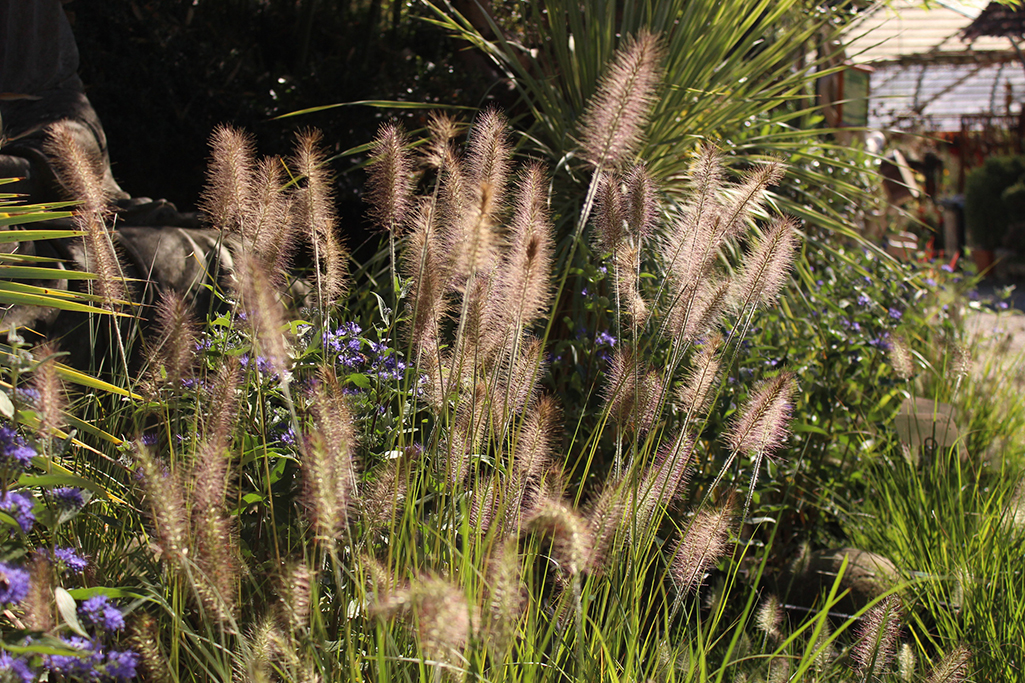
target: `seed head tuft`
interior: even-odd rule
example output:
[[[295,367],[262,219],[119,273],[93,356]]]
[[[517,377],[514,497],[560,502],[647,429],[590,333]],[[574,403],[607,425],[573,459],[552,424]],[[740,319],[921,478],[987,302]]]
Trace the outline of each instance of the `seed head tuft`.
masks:
[[[613,57],[600,81],[596,92],[589,102],[580,122],[580,141],[583,159],[595,168],[614,168],[623,164],[640,145],[643,132],[656,101],[656,92],[662,76],[661,67],[663,52],[658,40],[654,35],[643,30],[627,40]]]

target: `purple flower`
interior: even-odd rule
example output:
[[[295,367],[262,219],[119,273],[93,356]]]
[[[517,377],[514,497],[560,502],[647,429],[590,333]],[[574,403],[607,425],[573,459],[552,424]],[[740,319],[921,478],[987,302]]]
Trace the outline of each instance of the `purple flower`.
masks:
[[[0,679],[13,681],[18,679],[23,683],[31,683],[36,679],[36,675],[30,668],[27,662],[22,659],[14,657],[10,653],[0,650],[0,672],[11,672],[14,676],[9,676],[0,675]]]
[[[596,345],[600,347],[607,347],[611,348],[615,346],[617,339],[606,331],[598,333],[595,338]]]
[[[902,314],[900,310],[891,307],[888,310],[888,316],[894,320],[898,321],[902,318]]]
[[[81,655],[77,654],[65,655],[49,655],[44,657],[44,667],[53,672],[64,674],[70,677],[78,677],[88,680],[99,677],[95,667],[102,662],[102,654],[94,652],[94,645],[88,640],[79,636],[62,637],[63,644],[83,651]]]
[[[866,295],[862,294],[858,296],[857,303],[860,306],[866,306],[871,303],[871,299]]]
[[[51,490],[49,493],[57,507],[62,510],[72,511],[81,509],[85,505],[85,501],[83,497],[82,489],[73,487],[60,487]]]
[[[276,376],[277,374],[274,369],[273,362],[265,357],[261,356],[256,356],[256,367],[262,374],[270,376]]]
[[[88,561],[77,554],[73,548],[56,548],[53,553],[54,558],[63,563],[67,570],[74,574],[80,574],[88,565]]]
[[[296,438],[295,433],[293,427],[289,426],[279,435],[279,439],[281,442],[291,446],[296,446]]]
[[[938,284],[937,283],[934,279],[930,277],[925,279],[925,284],[930,287],[934,287]]]
[[[953,273],[953,267],[947,264],[945,264],[941,266],[941,270],[948,273]]]
[[[997,303],[997,308],[1004,310],[1008,309],[1009,305],[1006,301],[1001,301]]]
[[[23,532],[28,532],[31,528],[35,520],[33,512],[34,502],[32,498],[16,492],[7,492],[5,493],[0,493],[0,510],[6,511],[17,521]]]
[[[112,651],[107,653],[107,657],[103,667],[105,676],[118,680],[126,681],[132,679],[136,676],[136,669],[139,657],[137,653],[129,651]]]
[[[152,432],[148,433],[144,433],[140,438],[141,443],[146,446],[152,446],[156,445],[157,441],[157,434]]]
[[[22,388],[17,388],[14,395],[24,403],[32,406],[36,405],[40,397],[38,390],[30,387],[26,387]]]
[[[84,601],[78,608],[79,616],[85,623],[107,631],[117,631],[124,627],[124,619],[120,610],[109,602],[109,598],[104,595],[96,595]]]
[[[28,571],[9,564],[0,562],[0,605],[7,604],[15,604],[20,602],[27,596],[30,585],[30,576]]]
[[[0,427],[0,469],[12,463],[21,469],[27,468],[36,453],[13,428],[5,425]]]

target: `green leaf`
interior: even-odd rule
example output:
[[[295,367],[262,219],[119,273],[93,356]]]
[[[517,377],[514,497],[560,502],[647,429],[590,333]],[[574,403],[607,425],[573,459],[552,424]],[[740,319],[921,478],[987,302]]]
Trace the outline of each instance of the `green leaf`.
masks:
[[[443,109],[476,111],[474,107],[455,105],[445,105],[434,103],[425,103],[387,100],[364,100],[324,105],[308,108],[284,114],[276,117],[271,120],[279,120],[343,107],[356,106],[366,106],[378,108],[412,110],[439,110]]]
[[[52,230],[41,229],[37,230],[12,230],[0,232],[0,243],[7,243],[29,241],[37,241],[54,239],[72,238],[82,236],[86,233],[78,230],[56,229]],[[0,218],[0,225],[6,225],[2,221],[6,219]],[[43,214],[51,218],[53,214]]]
[[[3,642],[1,649],[17,654],[57,655],[62,656],[83,654],[83,651],[72,647],[60,639],[50,635],[35,635],[30,639],[22,638],[15,642]],[[21,644],[26,642],[29,644]]]
[[[69,473],[35,475],[25,474],[21,475],[18,480],[19,485],[25,487],[59,487],[64,486],[82,488],[89,490],[105,499],[109,498],[105,488],[99,484],[88,479]]]
[[[68,298],[29,293],[22,291],[13,291],[19,287],[9,287],[10,283],[0,282],[0,304],[42,307],[104,315],[112,315],[116,317],[126,317],[126,314],[111,311],[86,304],[68,300]]]
[[[362,389],[369,389],[371,385],[368,377],[362,373],[353,373],[348,376],[348,381]]]
[[[43,213],[22,213],[11,215],[11,211],[5,210],[0,213],[0,227],[4,226],[19,225],[50,220],[67,218],[73,215],[71,212],[61,211],[50,211]],[[52,237],[48,237],[43,239],[53,239]]]
[[[94,280],[98,277],[95,273],[39,267],[16,266],[0,264],[0,278],[40,279],[45,280],[57,279],[78,280]]]

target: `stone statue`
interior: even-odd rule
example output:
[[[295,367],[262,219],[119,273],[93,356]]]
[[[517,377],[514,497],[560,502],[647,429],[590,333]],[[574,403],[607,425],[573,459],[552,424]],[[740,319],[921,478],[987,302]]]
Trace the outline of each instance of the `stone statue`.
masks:
[[[218,231],[201,229],[196,214],[181,214],[169,201],[130,197],[112,176],[104,129],[78,75],[79,53],[61,0],[0,0],[0,178],[20,177],[19,182],[0,187],[0,192],[21,193],[30,204],[73,199],[63,187],[47,144],[53,125],[60,121],[72,133],[75,143],[100,165],[104,194],[109,198],[112,224],[128,277],[143,281],[134,294],[144,304],[152,301],[164,287],[193,295],[206,293],[202,285],[210,272],[219,271],[212,263],[231,263]],[[0,326],[28,326],[45,335],[51,330],[58,316],[56,311],[20,310],[16,307],[0,312]],[[69,261],[69,267],[82,267],[80,246],[69,240],[55,240],[17,245],[19,253],[53,256]],[[66,222],[53,227],[70,227]]]

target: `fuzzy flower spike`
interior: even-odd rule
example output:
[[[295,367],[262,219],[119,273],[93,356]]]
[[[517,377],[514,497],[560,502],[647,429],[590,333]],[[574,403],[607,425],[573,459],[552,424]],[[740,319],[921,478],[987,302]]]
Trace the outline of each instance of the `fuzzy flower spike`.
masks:
[[[663,51],[656,36],[643,30],[624,43],[614,56],[611,64],[607,69],[581,118],[580,135],[581,154],[586,162],[596,168],[609,168],[621,166],[640,145],[643,131],[656,101],[656,91],[662,76],[661,66]]]
[[[795,376],[792,372],[783,372],[759,385],[733,424],[726,439],[732,452],[730,461],[739,453],[746,453],[754,456],[751,482],[744,510],[744,518],[746,518],[762,460],[769,457],[783,445],[789,433],[787,428],[793,407],[793,400],[798,388]]]

